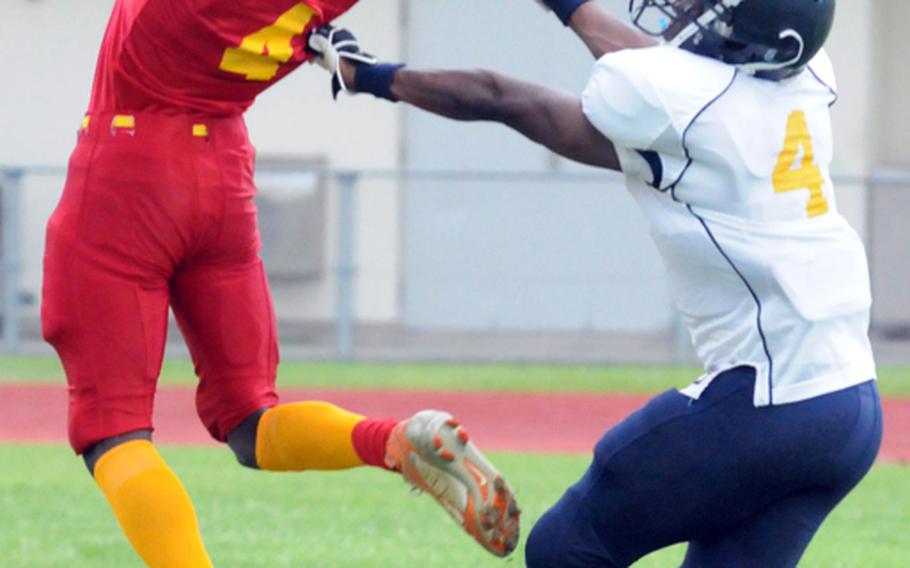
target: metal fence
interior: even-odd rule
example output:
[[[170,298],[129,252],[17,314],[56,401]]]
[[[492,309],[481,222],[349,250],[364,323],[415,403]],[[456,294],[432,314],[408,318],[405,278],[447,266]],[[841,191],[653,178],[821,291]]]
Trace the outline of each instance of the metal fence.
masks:
[[[436,300],[418,292],[442,284],[448,272],[433,273],[424,266],[435,254],[449,254],[463,243],[437,251],[431,247],[453,238],[453,233],[434,234],[446,206],[431,203],[474,193],[474,208],[459,202],[463,216],[475,215],[489,196],[515,195],[518,186],[529,195],[540,194],[544,188],[565,188],[557,202],[551,195],[536,202],[543,219],[554,204],[565,205],[563,219],[604,203],[585,201],[606,185],[621,185],[618,177],[584,171],[565,173],[430,171],[342,171],[287,163],[259,165],[260,187],[272,185],[276,176],[287,175],[298,185],[303,183],[299,174],[317,174],[305,183],[316,184],[323,197],[309,202],[326,213],[324,241],[316,240],[324,251],[306,263],[325,266],[324,274],[308,269],[287,277],[287,282],[303,282],[303,286],[286,285],[296,299],[311,292],[317,277],[325,289],[320,301],[325,304],[317,321],[290,321],[278,304],[285,353],[340,359],[426,359],[689,362],[688,338],[673,314],[668,297],[659,285],[639,293],[639,305],[659,304],[645,324],[637,316],[576,320],[557,317],[497,319],[428,316],[419,307]],[[902,218],[910,208],[910,172],[886,172],[866,178],[838,178],[838,185],[865,189],[862,206],[877,301],[873,329],[888,345],[889,359],[910,360],[910,349],[904,341],[910,327],[910,295],[905,284],[910,281],[910,229]],[[39,213],[30,215],[25,192],[30,178],[46,177],[61,187],[65,169],[53,167],[0,168],[2,203],[3,353],[21,353],[24,343],[38,344],[34,305],[24,318],[24,308],[39,292],[23,289],[24,233],[44,230],[45,219]],[[396,223],[403,228],[394,269],[399,272],[398,315],[379,324],[359,318],[355,300],[361,273],[356,248],[364,216],[357,206],[378,182],[395,186],[404,209]],[[598,310],[624,313],[622,303],[596,304],[619,286],[648,286],[649,281],[660,280],[642,257],[656,256],[647,244],[623,254],[596,258],[600,264],[633,263],[628,285],[613,283],[593,294],[584,276],[539,274],[550,286],[527,298],[528,311],[554,309],[535,305],[541,296],[561,289],[583,291]],[[623,218],[635,214],[623,203],[618,214],[613,210],[612,233],[585,233],[582,227],[553,227],[549,235],[565,234],[565,243],[599,240],[580,252],[565,246],[567,254],[583,256],[630,231]],[[296,213],[275,224],[271,218],[260,219],[272,236],[264,235],[266,265],[287,266],[280,240],[302,238],[292,230]],[[472,296],[453,302],[449,312],[470,311],[472,305],[486,300],[483,287],[495,287],[497,279],[534,280],[533,270],[505,276],[488,264],[478,269],[495,272],[478,282]],[[289,201],[283,196],[272,208],[260,203],[262,213],[308,207],[294,187]],[[466,247],[484,248],[484,239],[494,240],[518,228],[511,226],[493,238],[482,232]],[[471,219],[453,219],[459,232],[470,233],[475,229]],[[280,267],[270,274],[275,289],[285,286]],[[616,274],[593,269],[602,284],[616,278]],[[487,227],[496,225],[496,211],[485,211]],[[462,265],[466,279],[475,278],[472,264]],[[610,218],[611,212],[593,212],[592,217]],[[518,289],[504,288],[499,297],[507,297]],[[503,271],[516,266],[506,258]],[[39,262],[33,250],[27,262]],[[282,237],[282,227],[289,225],[289,233]],[[502,199],[488,207],[503,207]],[[582,301],[569,302],[577,310]],[[527,251],[533,263],[535,251]],[[550,254],[560,255],[558,246]]]
[[[2,238],[2,265],[3,285],[3,323],[2,327],[4,352],[13,353],[18,351],[20,334],[19,297],[19,275],[21,270],[20,223],[21,215],[20,206],[21,184],[26,171],[22,169],[5,169],[0,176],[0,189],[2,197],[0,204],[0,238]]]

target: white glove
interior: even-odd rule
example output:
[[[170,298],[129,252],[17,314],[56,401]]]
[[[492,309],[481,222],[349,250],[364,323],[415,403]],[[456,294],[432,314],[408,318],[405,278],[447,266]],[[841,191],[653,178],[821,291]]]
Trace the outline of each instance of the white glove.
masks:
[[[341,60],[349,60],[358,65],[368,65],[372,66],[378,64],[378,59],[362,51],[356,38],[348,29],[329,26],[324,26],[313,30],[309,37],[308,49],[314,56],[315,62],[328,71],[332,76],[332,95],[335,99],[340,91],[351,92],[350,88],[345,82],[341,72]]]

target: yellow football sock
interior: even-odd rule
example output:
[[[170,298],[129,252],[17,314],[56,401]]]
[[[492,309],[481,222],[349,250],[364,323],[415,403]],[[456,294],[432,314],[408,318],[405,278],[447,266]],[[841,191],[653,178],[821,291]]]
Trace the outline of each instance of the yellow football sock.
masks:
[[[194,508],[184,487],[162,459],[150,442],[143,439],[122,444],[105,453],[96,464],[94,474],[97,483],[107,498],[116,517],[132,546],[147,565],[153,568],[203,568],[212,566],[201,537]]]
[[[364,465],[354,448],[352,441],[352,433],[355,426],[364,418],[325,402],[307,401],[276,406],[268,410],[261,416],[257,431],[256,458],[260,469],[274,471],[333,470],[346,469]]]

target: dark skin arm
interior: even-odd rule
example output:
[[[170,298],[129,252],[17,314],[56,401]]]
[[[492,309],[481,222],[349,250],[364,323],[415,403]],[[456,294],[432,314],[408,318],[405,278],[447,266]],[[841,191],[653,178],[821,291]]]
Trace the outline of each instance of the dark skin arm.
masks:
[[[597,2],[589,1],[579,7],[572,15],[569,21],[569,26],[582,40],[596,59],[600,59],[605,54],[626,49],[656,46],[658,41],[608,14]]]
[[[620,164],[613,144],[591,125],[582,111],[581,101],[577,97],[555,90],[506,77],[491,71],[421,71],[404,68],[395,75],[392,92],[399,100],[440,116],[461,121],[484,121],[502,123],[562,156],[581,163],[619,171]],[[354,85],[355,68],[344,60],[342,67],[346,83]]]

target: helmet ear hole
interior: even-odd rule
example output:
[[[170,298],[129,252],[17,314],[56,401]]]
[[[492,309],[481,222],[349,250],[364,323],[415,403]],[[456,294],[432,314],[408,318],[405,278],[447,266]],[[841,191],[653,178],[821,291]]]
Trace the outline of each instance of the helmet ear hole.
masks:
[[[794,30],[786,30],[780,34],[781,44],[780,51],[775,60],[782,62],[787,61],[795,62],[800,60],[803,54],[805,47],[805,42],[800,34]]]

